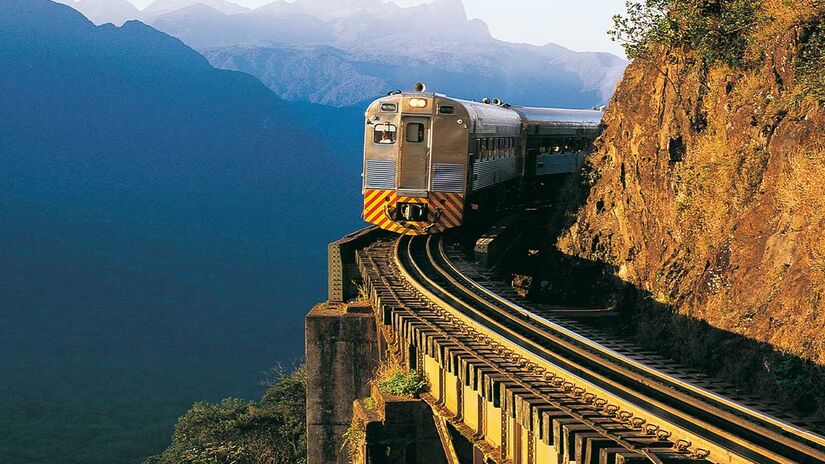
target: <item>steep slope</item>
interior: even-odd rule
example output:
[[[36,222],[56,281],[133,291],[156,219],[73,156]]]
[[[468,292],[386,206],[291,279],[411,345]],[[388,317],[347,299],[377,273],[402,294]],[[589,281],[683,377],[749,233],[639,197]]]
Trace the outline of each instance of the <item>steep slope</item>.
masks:
[[[716,63],[704,68],[698,53],[682,48],[657,48],[650,58],[638,59],[628,69],[605,116],[607,126],[598,151],[590,160],[597,181],[576,222],[559,243],[561,249],[572,255],[609,264],[620,278],[652,297],[661,310],[651,310],[634,320],[645,340],[659,344],[684,359],[732,373],[747,385],[762,382],[783,385],[781,393],[809,398],[812,390],[804,385],[800,358],[825,367],[825,316],[821,310],[825,289],[825,241],[821,232],[825,222],[825,197],[821,188],[825,175],[825,107],[809,82],[801,78],[801,68],[813,66],[813,76],[821,76],[824,6],[806,2],[764,2],[746,24],[759,24],[748,36],[741,67]],[[770,356],[771,349],[793,355],[782,359]],[[821,370],[811,367],[808,371],[825,380]]]
[[[7,0],[0,3],[0,254],[4,260],[0,273],[0,394],[5,400],[0,409],[0,455],[7,462],[93,463],[135,462],[166,447],[174,420],[196,400],[256,395],[261,373],[279,361],[290,362],[302,353],[301,322],[307,309],[324,294],[325,243],[358,226],[358,154],[342,159],[318,139],[342,137],[316,123],[307,131],[301,117],[252,76],[213,68],[201,55],[169,36],[138,22],[97,27],[71,8],[44,0]]]

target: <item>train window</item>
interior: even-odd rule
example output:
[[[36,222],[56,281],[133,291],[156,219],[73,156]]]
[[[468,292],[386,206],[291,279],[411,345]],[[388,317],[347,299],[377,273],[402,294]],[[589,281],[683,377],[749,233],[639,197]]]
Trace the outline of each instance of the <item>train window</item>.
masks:
[[[439,106],[439,113],[442,114],[454,114],[455,112],[455,106],[444,105],[443,106]]]
[[[476,150],[475,154],[477,158],[481,157],[483,153],[482,140],[480,139],[476,139]]]
[[[396,141],[397,133],[397,129],[395,125],[389,124],[377,124],[374,128],[374,143],[379,144],[394,144]]]
[[[410,123],[406,125],[406,134],[405,141],[412,143],[420,143],[424,142],[425,136],[425,128],[424,124],[418,123]]]
[[[393,113],[397,112],[397,104],[395,103],[382,103],[380,108],[381,112],[388,112]]]

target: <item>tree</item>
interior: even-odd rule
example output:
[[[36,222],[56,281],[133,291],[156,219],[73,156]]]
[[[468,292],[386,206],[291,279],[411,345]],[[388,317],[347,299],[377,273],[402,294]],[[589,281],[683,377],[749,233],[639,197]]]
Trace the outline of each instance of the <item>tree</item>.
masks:
[[[642,1],[627,1],[627,14],[614,16],[614,27],[608,32],[612,39],[622,44],[629,58],[645,58],[652,45],[658,44],[692,51],[708,65],[723,62],[735,67],[743,67],[748,35],[760,21],[759,10],[759,0],[646,0]]]
[[[306,398],[306,370],[302,367],[289,374],[281,369],[275,370],[275,378],[261,400],[256,402],[230,398],[217,404],[196,403],[176,424],[171,445],[160,455],[148,459],[145,464],[296,464],[306,463],[306,422],[305,418]]]

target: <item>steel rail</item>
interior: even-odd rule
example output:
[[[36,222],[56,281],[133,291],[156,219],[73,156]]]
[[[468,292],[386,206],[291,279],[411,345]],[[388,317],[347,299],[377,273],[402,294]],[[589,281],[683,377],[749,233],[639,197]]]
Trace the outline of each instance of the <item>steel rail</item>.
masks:
[[[445,270],[439,266],[433,254],[429,238],[426,249],[431,266],[452,284],[472,298],[484,304],[507,319],[520,325],[522,329],[526,328],[534,333],[542,336],[576,354],[592,361],[602,362],[605,358],[593,359],[594,354],[546,332],[542,333],[535,327],[524,326],[524,320],[514,319],[513,314],[508,314],[495,307],[459,282]],[[738,445],[745,449],[777,462],[793,462],[782,456],[729,433],[710,424],[704,423],[704,429],[730,442]],[[680,392],[675,392],[659,384],[651,384],[650,379],[633,372],[628,371],[620,366],[615,366],[613,370],[623,375],[646,387],[658,386],[658,392],[670,397],[677,393],[681,396],[677,399],[696,408],[703,408],[709,406],[706,404],[695,404],[696,398],[688,396]],[[441,259],[451,267],[456,274],[473,283],[475,287],[485,295],[493,298],[495,302],[507,302],[495,294],[480,286],[456,269],[444,251],[443,240],[439,240],[439,252]],[[774,437],[767,437],[792,449],[807,456],[817,455],[818,451],[808,448],[796,441],[790,439],[791,443],[786,443],[786,437],[780,436],[776,437],[774,432]],[[672,408],[651,398],[643,398],[650,404],[660,408],[675,417],[680,418],[688,423],[695,422],[696,417],[685,417],[681,411]],[[471,307],[432,280],[427,277],[425,272],[419,273],[427,280],[429,285],[438,289],[441,293],[448,295],[471,310],[478,313],[477,309]],[[490,322],[499,326],[517,337],[525,339],[525,336],[505,326],[500,322],[491,319],[486,315],[482,315]],[[726,418],[729,422],[742,427],[741,418],[732,415],[726,411],[719,411],[720,413],[727,414]],[[637,392],[630,390],[624,389],[626,394],[639,396]],[[524,307],[516,312],[524,316],[533,316],[525,313]],[[601,375],[586,369],[589,373],[597,378]],[[527,338],[528,343],[535,345],[536,342]],[[745,426],[750,427],[756,424],[748,422]],[[602,378],[602,380],[610,382],[610,379]],[[818,455],[816,459],[823,459]],[[509,306],[505,305],[511,309],[516,309]],[[771,435],[771,431],[765,431]],[[411,277],[408,272],[407,278]],[[576,368],[583,368],[581,365]],[[403,270],[403,266],[398,267]],[[535,318],[530,318],[535,322]],[[803,449],[798,449],[801,445]],[[412,244],[412,238],[409,243]]]
[[[575,332],[559,324],[542,317],[523,307],[507,299],[502,297],[470,278],[456,267],[449,258],[444,250],[444,243],[442,239],[439,243],[439,250],[445,263],[450,267],[451,271],[458,275],[465,281],[489,297],[530,319],[566,336],[601,353],[656,377],[659,379],[720,403],[756,419],[768,423],[785,431],[821,446],[825,446],[825,437],[809,430],[805,430],[771,415],[754,409],[694,384],[668,374],[622,354]],[[825,453],[819,457],[825,461]],[[788,445],[799,442],[787,442]],[[781,439],[788,439],[780,435]],[[747,425],[756,425],[751,422]]]
[[[428,277],[426,273],[415,260],[412,251],[413,237],[402,237],[395,243],[395,256],[396,266],[404,279],[417,288],[420,293],[434,303],[440,306],[445,310],[449,312],[451,305],[427,289],[420,287],[420,283],[416,285],[417,280],[407,268],[402,261],[401,246],[403,240],[407,239],[407,259],[415,270],[422,278],[435,287],[440,288],[437,284]],[[630,451],[634,451],[642,454],[655,464],[663,464],[661,460],[656,456],[652,454],[649,450],[640,448],[628,442],[623,438],[614,436],[598,425],[565,406],[559,405],[557,407],[604,436],[614,441],[621,446]],[[525,386],[526,390],[530,391],[540,397],[544,396],[542,393],[529,386]],[[521,383],[511,375],[505,374],[515,383]],[[468,308],[474,311],[476,311],[472,308]]]
[[[623,397],[600,386],[596,387],[608,393],[621,398],[627,402],[640,403],[664,411],[674,419],[659,417],[687,435],[700,436],[697,432],[689,430],[691,427],[712,432],[718,437],[751,452],[756,453],[776,463],[799,464],[795,461],[745,440],[718,427],[687,414],[683,411],[651,397],[571,360],[566,359],[567,363],[572,365],[579,374],[574,375],[587,381],[580,373],[584,373],[594,379],[598,380],[623,394]],[[576,347],[548,333],[542,333],[523,325],[523,321],[518,320],[475,295],[468,289],[458,282],[436,263],[430,247],[427,247],[428,258],[436,270],[452,284],[479,303],[483,304],[496,313],[517,324],[523,329],[531,330],[545,339],[591,362],[601,363],[602,359],[594,358],[593,354]],[[619,366],[613,367],[603,366],[645,387],[653,387],[646,378],[625,370]],[[491,322],[500,326],[512,334],[541,349],[545,348],[534,341],[497,321],[491,320]],[[703,437],[705,442],[714,444],[720,449],[728,449],[711,439]],[[674,392],[658,390],[657,392],[671,398]],[[750,459],[732,451],[728,451],[746,461]],[[477,311],[459,298],[455,298],[468,308]],[[680,420],[682,425],[675,423],[673,419]],[[541,356],[533,352],[528,350],[533,356]],[[439,285],[432,280],[433,285]],[[587,383],[593,384],[592,380]]]
[[[539,324],[558,332],[607,356],[613,358],[658,378],[659,379],[720,403],[756,419],[770,424],[794,435],[805,439],[821,446],[825,446],[825,436],[798,427],[783,420],[766,413],[759,411],[679,378],[674,377],[626,356],[600,344],[565,327],[540,316],[517,304],[500,296],[478,283],[456,268],[444,250],[443,239],[439,241],[439,251],[443,260],[455,274],[489,297]],[[821,454],[819,458],[825,461],[825,454]],[[785,444],[799,443],[794,441]],[[788,437],[780,436],[783,440]],[[747,425],[756,425],[751,422]]]

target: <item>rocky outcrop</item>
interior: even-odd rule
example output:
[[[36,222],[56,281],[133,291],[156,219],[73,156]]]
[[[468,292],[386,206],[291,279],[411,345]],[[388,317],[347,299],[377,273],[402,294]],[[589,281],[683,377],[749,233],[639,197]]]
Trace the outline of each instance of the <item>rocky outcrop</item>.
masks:
[[[574,225],[559,238],[558,247],[567,254],[609,264],[619,277],[685,318],[703,321],[718,329],[757,341],[822,366],[825,362],[825,238],[825,108],[798,79],[796,70],[810,26],[822,18],[822,7],[796,2],[765,2],[767,22],[754,31],[744,70],[722,65],[704,66],[688,51],[659,48],[652,59],[636,60],[628,69],[605,115],[607,128],[590,163],[599,176]]]

